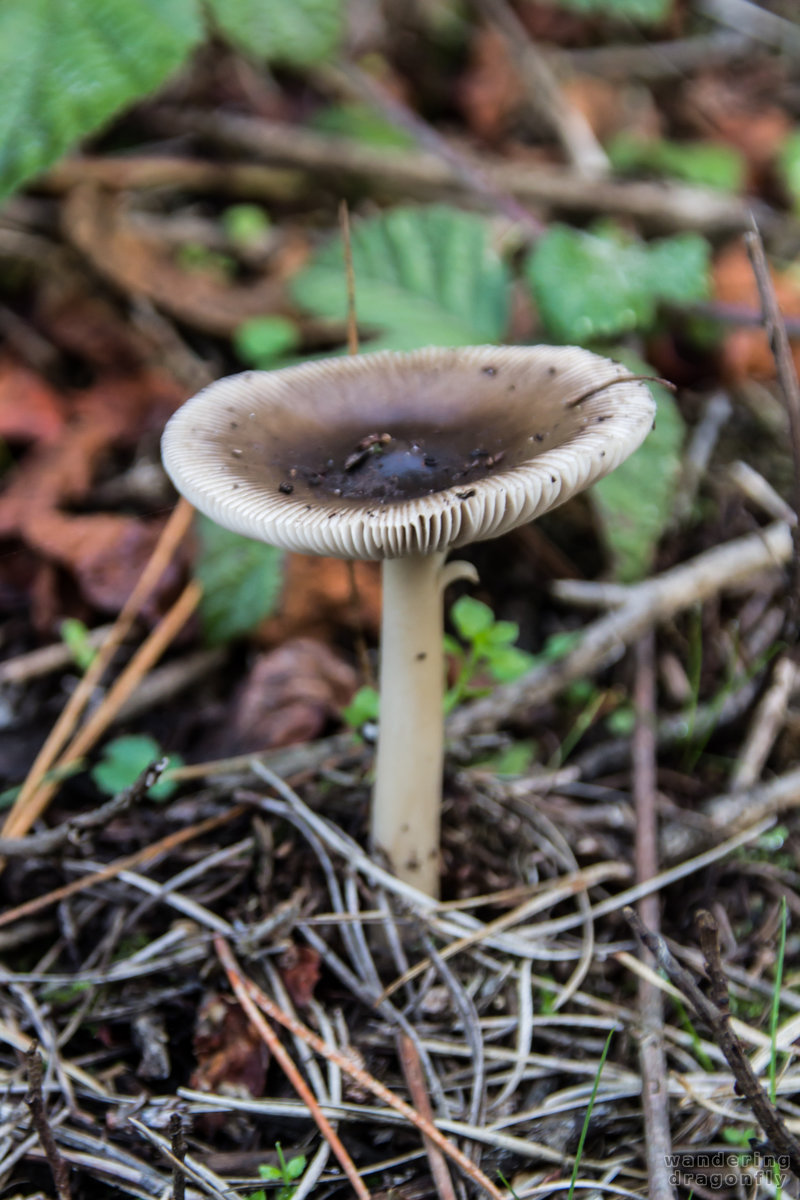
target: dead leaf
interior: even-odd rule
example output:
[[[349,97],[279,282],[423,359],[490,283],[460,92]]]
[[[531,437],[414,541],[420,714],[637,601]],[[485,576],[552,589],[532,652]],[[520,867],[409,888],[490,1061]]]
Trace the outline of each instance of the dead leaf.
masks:
[[[58,439],[64,427],[65,417],[63,398],[38,374],[8,357],[0,359],[0,436],[8,441],[52,443]]]
[[[507,133],[513,117],[524,99],[524,90],[503,36],[492,27],[486,26],[478,29],[472,39],[470,50],[470,62],[459,84],[458,93],[461,108],[467,121],[474,132],[483,139],[493,141]]]
[[[646,139],[658,137],[662,132],[662,121],[655,103],[650,92],[640,87],[627,86],[618,80],[612,81],[589,75],[577,74],[562,82],[562,90],[569,105],[580,112],[600,141],[605,142],[621,131]]]
[[[197,1065],[191,1076],[190,1085],[197,1090],[257,1098],[264,1094],[267,1070],[270,1058],[268,1048],[250,1024],[245,1014],[235,1000],[214,993],[205,999],[198,1012],[193,1041],[193,1047]]]
[[[766,333],[760,328],[743,327],[727,331],[721,352],[721,370],[724,377],[731,381],[746,379],[771,379],[775,377],[775,364]],[[745,248],[738,242],[724,250],[717,256],[712,269],[713,294],[715,299],[725,304],[740,305],[760,312],[760,300],[752,268]],[[770,269],[779,307],[786,316],[800,317],[800,284],[791,275]],[[795,342],[792,347],[796,369],[800,372],[800,346]]]
[[[779,149],[792,127],[790,115],[773,102],[777,81],[775,72],[779,69],[771,59],[766,74],[761,66],[754,64],[750,71],[739,69],[734,73],[708,71],[687,82],[681,94],[681,111],[687,124],[702,136],[731,145],[743,154],[748,164],[748,185],[757,191],[770,170]]]
[[[144,521],[135,517],[110,514],[70,515],[55,509],[43,509],[33,514],[26,522],[24,531],[27,544],[48,558],[68,568],[75,577],[86,600],[102,612],[118,612],[130,595],[153,551],[163,526],[163,521]],[[162,576],[157,589],[150,600],[150,617],[155,614],[158,598],[174,590],[179,581],[180,566],[173,562]]]
[[[356,671],[324,643],[309,639],[293,639],[274,650],[258,657],[238,695],[226,734],[226,751],[236,753],[285,745],[315,738],[322,732],[327,722],[349,702],[358,685]]]
[[[310,946],[292,944],[285,950],[278,961],[278,968],[285,986],[295,1006],[301,1009],[306,1008],[313,999],[314,989],[321,975],[320,954]]]
[[[183,271],[172,260],[170,249],[156,244],[126,221],[122,195],[89,185],[73,188],[64,202],[64,223],[69,237],[99,272],[125,293],[147,297],[166,311],[200,329],[221,336],[228,336],[246,319],[276,311],[284,298],[282,283],[270,274],[249,285],[232,283],[206,273]]]
[[[352,594],[351,575],[349,565],[342,560],[295,554],[287,554],[285,562],[285,578],[279,613],[260,625],[259,636],[264,643],[272,645],[297,637],[313,637],[327,641],[343,628],[373,636],[377,635],[380,625],[381,598],[380,569],[378,563],[358,562],[353,564],[356,592],[355,602]]]

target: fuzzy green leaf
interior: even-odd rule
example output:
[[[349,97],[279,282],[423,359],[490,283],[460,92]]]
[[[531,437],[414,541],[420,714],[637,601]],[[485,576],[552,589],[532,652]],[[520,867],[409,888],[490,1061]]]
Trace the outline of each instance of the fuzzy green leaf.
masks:
[[[427,345],[457,346],[500,341],[508,321],[509,281],[506,267],[490,244],[488,223],[480,217],[441,206],[426,208],[398,208],[384,216],[356,223],[351,234],[356,288],[356,306],[360,325],[381,335],[363,346],[366,351],[381,348],[405,350]],[[347,314],[346,279],[341,238],[337,238],[316,254],[311,262],[294,280],[293,290],[296,300],[311,312],[330,319],[344,320]]]
[[[282,589],[284,552],[274,547],[242,537],[223,528],[203,516],[198,516],[196,524],[201,548],[194,572],[204,588],[199,612],[207,641],[212,644],[222,643],[249,631],[273,611]]]
[[[303,65],[321,61],[335,51],[343,31],[344,17],[342,0],[208,0],[209,7],[223,34],[233,43],[249,55],[294,65]]]
[[[654,323],[659,301],[681,303],[702,298],[707,294],[710,251],[707,241],[699,235],[688,233],[650,243],[628,240],[620,231],[606,225],[592,233],[554,225],[537,243],[527,261],[526,274],[541,315],[551,334],[565,342],[585,343],[612,337],[637,328],[646,329]]]
[[[80,139],[96,129],[126,105],[154,90],[181,65],[204,34],[197,0],[7,0],[0,5],[0,196],[5,195],[56,161]]]
[[[594,486],[589,492],[605,543],[611,554],[616,579],[627,582],[642,578],[650,569],[658,542],[671,517],[681,468],[681,453],[685,435],[684,423],[673,398],[666,388],[650,384],[657,406],[655,429],[648,435],[640,449],[613,472]],[[646,365],[622,353],[616,354],[636,373],[646,372]]]

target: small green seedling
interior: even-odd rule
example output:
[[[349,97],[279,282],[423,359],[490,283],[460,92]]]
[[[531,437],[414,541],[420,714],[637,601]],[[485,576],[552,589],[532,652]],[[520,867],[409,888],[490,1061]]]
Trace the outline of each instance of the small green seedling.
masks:
[[[200,273],[215,276],[222,282],[229,282],[235,273],[237,264],[231,256],[209,248],[198,242],[187,242],[178,248],[177,257],[178,262],[183,271]]]
[[[236,247],[246,250],[261,246],[265,241],[271,229],[270,218],[263,208],[254,204],[238,204],[227,207],[222,215],[222,226],[229,239]]]
[[[296,1182],[305,1169],[306,1165],[306,1157],[302,1155],[297,1155],[286,1161],[280,1143],[276,1143],[276,1150],[279,1161],[278,1165],[260,1165],[259,1174],[261,1180],[275,1182],[281,1185],[277,1191],[269,1191],[269,1200],[291,1200],[297,1186]],[[268,1193],[264,1188],[250,1194],[250,1200],[268,1200]]]
[[[598,1065],[578,1144],[568,1193],[567,1200],[573,1200],[577,1180],[586,1139],[601,1077],[615,1029],[610,1029]]]
[[[88,628],[83,622],[75,618],[66,618],[60,623],[59,632],[62,640],[71,654],[74,661],[81,671],[87,670],[95,656],[96,652],[91,643]]]
[[[133,785],[143,772],[153,763],[164,756],[158,741],[147,735],[126,735],[114,739],[104,747],[102,758],[90,772],[92,779],[101,792],[113,796]],[[148,796],[157,801],[165,801],[173,794],[177,786],[176,782],[162,778],[149,789]],[[170,758],[171,767],[177,767],[183,764],[182,756],[173,754]]]
[[[445,649],[457,665],[458,675],[445,696],[445,712],[449,713],[465,700],[485,693],[486,688],[477,685],[476,681],[487,674],[494,682],[503,683],[518,679],[536,664],[536,658],[514,646],[519,634],[518,624],[508,621],[496,620],[491,608],[470,596],[462,596],[451,608],[450,615],[452,623],[461,641],[445,635]]]
[[[520,631],[516,623],[496,619],[490,607],[467,595],[455,602],[450,611],[451,621],[460,638],[444,635],[445,651],[457,668],[457,678],[445,695],[444,708],[447,715],[465,700],[485,694],[489,688],[478,683],[479,678],[488,676],[493,682],[501,683],[513,681],[532,668],[540,660],[514,646]],[[341,714],[345,724],[359,730],[366,722],[377,720],[379,715],[379,694],[373,687],[361,687]],[[549,642],[541,658],[558,657],[564,652],[559,643],[554,654],[548,650]],[[573,635],[566,635],[571,645]]]

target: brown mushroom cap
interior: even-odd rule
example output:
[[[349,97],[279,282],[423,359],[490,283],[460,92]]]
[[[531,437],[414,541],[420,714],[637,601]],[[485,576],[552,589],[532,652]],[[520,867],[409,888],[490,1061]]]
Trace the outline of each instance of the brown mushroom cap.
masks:
[[[316,361],[271,372],[247,372],[215,382],[187,402],[169,421],[162,442],[163,463],[178,490],[215,522],[243,535],[295,551],[359,559],[377,559],[437,551],[496,536],[560,504],[612,470],[639,446],[654,421],[655,405],[647,385],[631,378],[627,368],[577,347],[480,347],[450,349],[428,348],[407,353],[384,352]]]

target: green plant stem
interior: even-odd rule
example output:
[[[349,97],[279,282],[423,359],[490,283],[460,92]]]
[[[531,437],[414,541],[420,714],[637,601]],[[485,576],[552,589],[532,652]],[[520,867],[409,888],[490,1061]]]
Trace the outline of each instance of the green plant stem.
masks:
[[[600,1080],[615,1029],[611,1029],[608,1033],[595,1076],[593,1086],[584,1120],[574,1163],[567,1200],[572,1200],[579,1171],[585,1142]]]
[[[781,925],[775,971],[775,977],[770,1016],[770,1031],[771,1049],[769,1069],[769,1093],[771,1102],[775,1104],[776,1100],[777,1078],[777,1037],[785,954],[787,922],[787,908],[785,895],[781,900]]]

